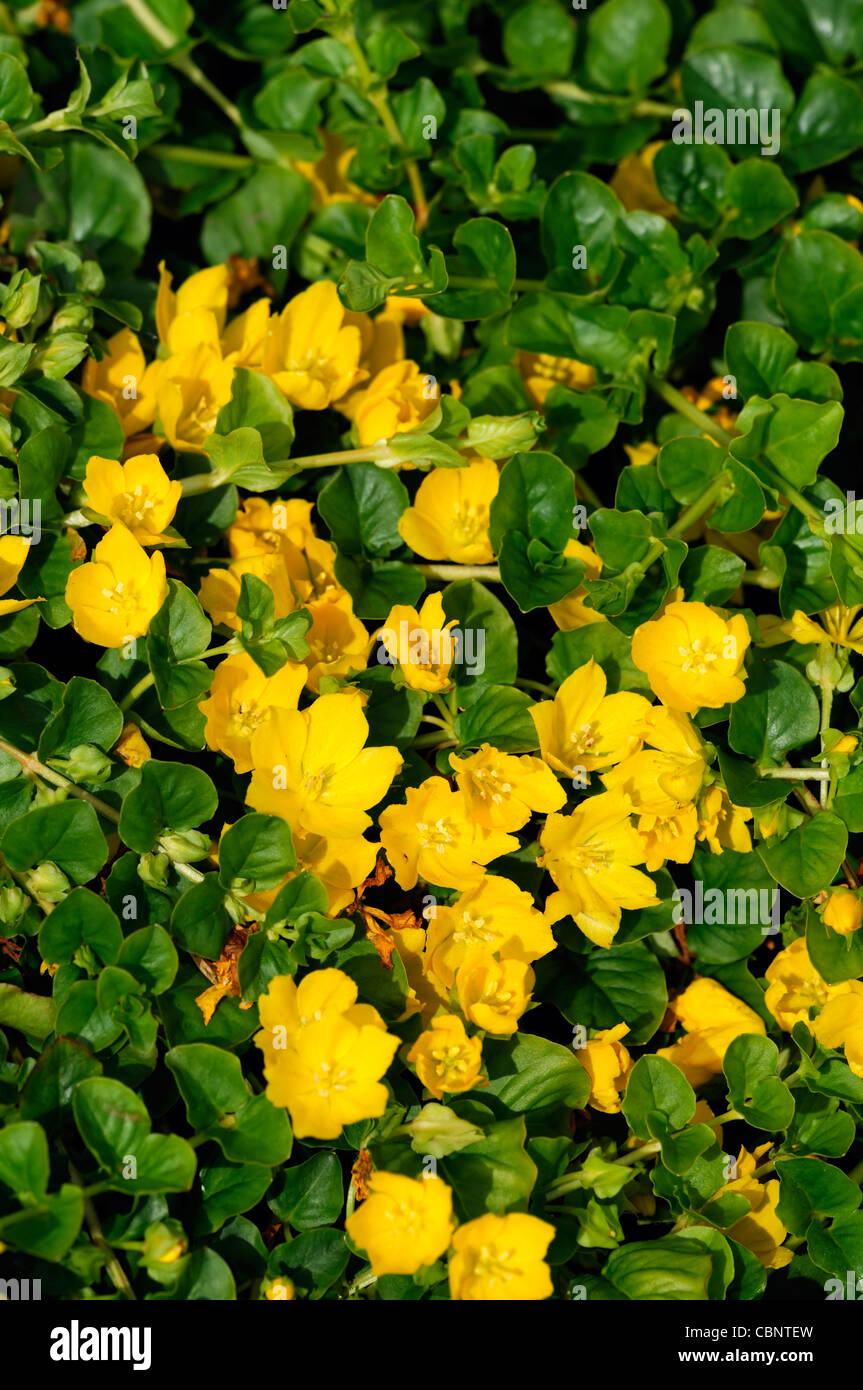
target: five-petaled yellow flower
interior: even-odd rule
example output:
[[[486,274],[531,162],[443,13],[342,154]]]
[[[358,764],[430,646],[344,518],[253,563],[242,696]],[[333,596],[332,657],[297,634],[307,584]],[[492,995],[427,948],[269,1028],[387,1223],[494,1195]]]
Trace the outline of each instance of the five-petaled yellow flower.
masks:
[[[159,363],[147,365],[138,337],[130,329],[124,328],[107,340],[107,352],[98,362],[91,357],[86,360],[82,373],[82,388],[89,395],[111,406],[119,418],[127,438],[149,429],[155,418],[157,403],[156,391],[159,369]]]
[[[392,663],[398,664],[405,682],[410,688],[434,693],[450,686],[450,669],[458,653],[457,640],[452,634],[456,619],[447,622],[440,593],[436,592],[427,597],[419,611],[406,605],[396,605],[392,608],[384,625],[377,633]]]
[[[172,521],[182,494],[181,482],[169,478],[156,454],[137,455],[122,463],[96,456],[89,458],[83,483],[88,505],[93,511],[113,522],[121,522],[142,546],[158,545],[166,539],[163,533]]]
[[[161,607],[167,595],[165,561],[161,551],[149,556],[122,523],[116,522],[94,549],[92,559],[72,571],[67,581],[65,595],[72,612],[75,631],[87,641],[109,648],[120,648],[128,641],[146,634],[151,621]]]
[[[346,1229],[352,1242],[365,1251],[375,1276],[393,1274],[410,1275],[440,1258],[449,1247],[453,1228],[452,1199],[451,1189],[442,1179],[435,1176],[414,1179],[398,1173],[375,1172],[369,1183],[370,1194],[345,1222]]]
[[[716,709],[740,699],[745,693],[744,659],[750,638],[745,618],[740,613],[727,620],[716,610],[701,602],[675,601],[667,605],[661,616],[639,626],[632,637],[632,660],[647,676],[653,690],[664,705],[679,711],[693,714],[702,708]]]
[[[346,313],[339,299],[335,284],[321,280],[293,298],[276,318],[270,321],[269,334],[264,352],[263,368],[292,404],[306,410],[320,410],[342,399],[366,375],[360,368],[361,339],[359,329],[346,321]]]
[[[606,696],[606,677],[602,668],[592,658],[567,677],[552,700],[533,705],[529,711],[537,731],[542,757],[554,770],[572,778],[583,772],[604,768],[621,761],[641,745],[643,723],[650,709],[649,702],[640,694],[624,691]]]
[[[289,661],[271,676],[267,676],[247,652],[241,652],[227,656],[216,668],[209,697],[198,705],[206,717],[205,738],[209,747],[224,753],[232,759],[238,773],[252,771],[251,741],[254,732],[268,722],[275,708],[296,710],[306,678],[305,666]]]
[[[490,505],[498,490],[499,478],[498,466],[491,460],[481,459],[460,468],[436,467],[424,477],[416,493],[413,505],[403,513],[398,522],[399,533],[412,550],[430,560],[448,560],[467,565],[489,564],[494,556],[488,533]]]
[[[429,777],[417,788],[407,788],[405,803],[388,806],[379,816],[382,843],[399,885],[404,889],[411,889],[419,878],[435,885],[463,890],[478,886],[483,876],[483,867],[494,859],[518,847],[518,839],[501,831],[484,829],[477,824],[462,792],[452,790],[442,777]]]
[[[461,1019],[454,1014],[439,1014],[431,1020],[429,1028],[421,1034],[407,1054],[407,1061],[413,1065],[422,1084],[439,1100],[446,1094],[455,1094],[471,1090],[480,1083],[482,1059],[482,1044],[478,1037],[468,1037]]]
[[[547,1299],[554,1290],[545,1257],[556,1232],[551,1224],[523,1212],[500,1215],[489,1213],[460,1226],[453,1237],[449,1273],[451,1299],[457,1300],[482,1301],[533,1301]]]
[[[610,1029],[598,1030],[577,1053],[578,1059],[590,1077],[591,1087],[588,1105],[605,1113],[619,1113],[632,1064],[632,1059],[622,1040],[630,1030],[628,1024],[624,1022]]]

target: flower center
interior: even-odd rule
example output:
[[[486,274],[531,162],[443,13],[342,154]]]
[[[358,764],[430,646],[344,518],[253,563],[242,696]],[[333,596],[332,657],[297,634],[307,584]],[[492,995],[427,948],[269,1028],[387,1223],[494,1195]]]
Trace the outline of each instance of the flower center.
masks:
[[[678,646],[678,652],[683,658],[682,670],[683,674],[695,674],[701,676],[709,672],[710,664],[719,659],[719,653],[703,642],[701,638],[695,638],[688,647],[684,645]]]
[[[422,848],[427,849],[433,849],[437,854],[442,854],[446,848],[455,842],[456,838],[455,829],[452,822],[441,818],[433,823],[418,822],[417,827]]]

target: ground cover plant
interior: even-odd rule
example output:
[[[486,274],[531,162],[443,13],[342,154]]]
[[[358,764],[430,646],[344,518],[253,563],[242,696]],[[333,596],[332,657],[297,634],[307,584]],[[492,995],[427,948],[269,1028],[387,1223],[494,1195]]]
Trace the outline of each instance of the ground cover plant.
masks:
[[[863,523],[855,494],[863,353],[863,6],[850,0],[693,4],[688,0],[442,0],[437,6],[367,0],[237,0],[214,7],[173,0],[37,0],[0,9],[0,1099],[0,1278],[40,1280],[43,1298],[141,1300],[736,1300],[845,1298],[863,1275],[863,904],[858,836],[863,830]]]

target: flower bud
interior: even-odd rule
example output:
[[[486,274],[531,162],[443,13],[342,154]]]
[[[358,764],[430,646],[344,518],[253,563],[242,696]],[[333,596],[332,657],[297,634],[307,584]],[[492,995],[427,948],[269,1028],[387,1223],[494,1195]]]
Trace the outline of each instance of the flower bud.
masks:
[[[67,877],[57,865],[50,861],[45,861],[23,875],[27,888],[33,896],[47,902],[58,903],[69,893],[71,886]]]
[[[171,831],[162,836],[159,841],[160,848],[174,863],[191,863],[204,858],[209,854],[211,845],[210,837],[201,831],[189,830],[183,832]]]
[[[167,855],[162,853],[145,853],[140,858],[137,871],[139,877],[145,885],[158,889],[167,888],[170,861]]]
[[[63,773],[76,783],[99,784],[105,781],[111,773],[111,761],[97,746],[85,743],[75,746],[66,757],[48,759],[49,764]]]
[[[0,887],[0,923],[9,930],[13,929],[24,915],[30,905],[31,900],[18,885],[10,884]]]

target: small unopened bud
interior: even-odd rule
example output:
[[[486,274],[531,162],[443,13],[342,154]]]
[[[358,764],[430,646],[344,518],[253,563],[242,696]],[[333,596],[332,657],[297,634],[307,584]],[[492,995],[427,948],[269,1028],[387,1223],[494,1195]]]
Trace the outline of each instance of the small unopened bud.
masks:
[[[23,875],[27,890],[36,898],[53,903],[58,903],[69,893],[71,885],[65,874],[52,861],[45,861]]]
[[[111,774],[111,760],[97,746],[85,743],[74,747],[67,757],[53,758],[48,759],[49,764],[65,774],[74,782],[90,784],[102,784]]]
[[[278,1278],[270,1281],[264,1286],[262,1291],[265,1299],[271,1301],[286,1301],[293,1300],[295,1295],[294,1285],[289,1279]]]
[[[32,901],[18,885],[10,884],[0,887],[0,922],[8,929],[14,928],[26,912]]]
[[[167,855],[162,853],[145,853],[140,858],[137,871],[139,877],[146,885],[158,889],[167,887],[170,861]]]
[[[210,837],[201,831],[190,830],[182,832],[172,831],[160,837],[159,847],[174,863],[190,863],[203,859],[209,854],[211,846]]]

